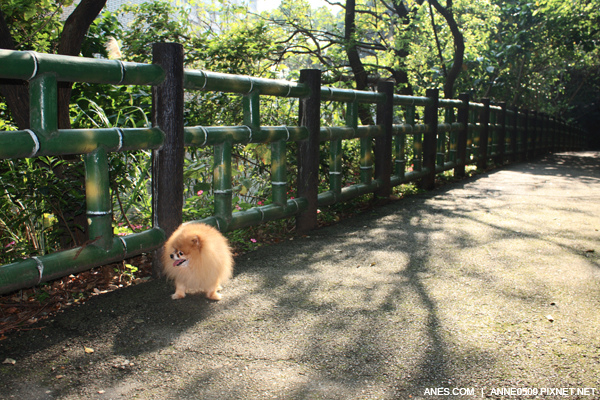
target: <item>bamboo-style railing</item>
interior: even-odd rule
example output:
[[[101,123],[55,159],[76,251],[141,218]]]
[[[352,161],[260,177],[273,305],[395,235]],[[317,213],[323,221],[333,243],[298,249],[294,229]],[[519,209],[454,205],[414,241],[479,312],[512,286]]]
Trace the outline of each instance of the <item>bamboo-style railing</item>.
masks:
[[[4,50],[0,50],[0,78],[25,80],[29,83],[31,117],[29,130],[0,132],[0,159],[77,154],[82,154],[84,160],[89,244],[80,247],[0,266],[0,293],[5,293],[158,249],[167,237],[182,221],[184,152],[187,146],[211,146],[214,150],[213,184],[214,215],[201,221],[227,231],[295,215],[298,231],[305,232],[316,227],[318,207],[345,201],[367,193],[389,196],[392,188],[406,182],[419,181],[424,188],[432,188],[437,173],[453,169],[456,176],[464,176],[466,165],[476,164],[480,169],[491,163],[525,160],[547,153],[582,148],[584,133],[551,116],[490,103],[488,98],[477,104],[464,94],[457,99],[439,99],[437,90],[430,90],[422,97],[394,95],[392,82],[381,82],[375,92],[321,87],[319,70],[302,70],[299,83],[184,69],[182,46],[172,44],[154,44],[154,64],[144,64]],[[153,124],[151,128],[57,129],[57,84],[61,81],[153,86]],[[153,228],[119,238],[113,234],[107,153],[137,149],[152,149]],[[240,212],[232,212],[231,148],[234,143],[270,143],[272,203]],[[183,127],[183,90],[219,91],[240,94],[243,102],[243,124],[239,126],[205,126]],[[276,96],[300,100],[299,126],[261,126],[260,96]],[[360,182],[342,188],[342,140],[360,139]],[[338,102],[346,104],[345,126],[321,126],[321,102]],[[298,178],[295,197],[288,198],[286,144],[293,141],[298,143]],[[329,190],[319,193],[319,147],[324,142],[330,143]],[[377,106],[377,125],[361,126],[358,122],[358,103],[373,104]],[[405,149],[408,142],[414,148]]]

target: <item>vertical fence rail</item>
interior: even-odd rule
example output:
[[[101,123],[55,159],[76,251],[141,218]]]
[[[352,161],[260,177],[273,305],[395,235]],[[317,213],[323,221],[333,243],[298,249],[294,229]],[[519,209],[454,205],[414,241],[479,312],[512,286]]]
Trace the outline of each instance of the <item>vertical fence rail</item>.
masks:
[[[304,84],[308,87],[309,95],[300,99],[300,105],[299,109],[300,117],[299,126],[305,126],[308,130],[309,136],[307,140],[301,141],[298,145],[298,184],[297,192],[298,196],[306,199],[308,205],[305,211],[301,212],[296,218],[296,227],[298,232],[303,233],[313,229],[317,227],[318,191],[318,181],[320,132],[321,76],[321,71],[312,69],[313,70],[302,70],[300,73],[300,83]]]
[[[184,94],[183,87],[183,45],[168,43],[154,43],[153,48],[153,62],[161,67],[165,72],[165,78],[159,85],[153,86],[153,126],[161,128],[165,136],[163,147],[152,152],[152,196],[153,226],[162,229],[167,237],[182,223],[183,191],[184,140],[183,121]],[[161,273],[160,257],[154,257],[153,264],[153,274],[158,277]]]
[[[466,176],[465,166],[474,164],[481,169],[511,161],[527,160],[549,152],[577,149],[583,143],[583,133],[548,115],[492,104],[488,98],[475,103],[464,93],[456,100],[439,98],[439,89],[428,89],[425,97],[394,95],[392,82],[379,82],[376,93],[321,87],[321,71],[302,69],[298,83],[183,69],[182,45],[161,43],[153,45],[153,65],[0,50],[1,78],[29,80],[31,102],[31,130],[0,132],[0,159],[72,154],[82,154],[84,159],[89,245],[0,266],[0,294],[157,249],[182,221],[183,193],[183,169],[186,146],[210,146],[213,151],[213,177],[214,215],[202,221],[226,231],[279,218],[295,217],[297,232],[304,233],[317,227],[317,207],[344,201],[365,194],[388,197],[395,186],[412,181],[427,189],[434,187],[436,174],[453,169],[456,177]],[[58,130],[57,84],[64,81],[125,85],[152,84],[152,127]],[[113,235],[108,153],[140,149],[152,149],[152,229],[118,238]],[[272,204],[232,213],[232,146],[237,143],[270,143]],[[243,124],[235,127],[184,127],[184,89],[238,93],[242,102]],[[298,126],[262,127],[260,121],[260,96],[279,96],[299,99]],[[343,140],[360,141],[360,181],[343,188]],[[345,127],[321,127],[321,101],[337,101],[346,107]],[[289,200],[286,155],[287,141],[297,141],[298,176],[295,198]],[[319,194],[319,158],[321,142],[329,142],[329,189]],[[376,125],[362,126],[358,123],[359,103],[376,107]],[[161,267],[156,261],[152,269],[157,276]]]
[[[477,169],[486,169],[488,161],[489,140],[490,128],[490,99],[486,98],[482,99],[483,107],[479,113],[479,143],[478,156]]]
[[[462,103],[462,105],[457,112],[457,120],[461,127],[457,134],[457,165],[454,170],[455,177],[462,178],[466,175],[466,164],[468,163],[467,154],[467,144],[469,120],[469,95],[465,93],[459,94],[459,99]]]
[[[495,161],[496,164],[501,165],[506,158],[507,146],[507,126],[506,122],[507,118],[507,106],[506,102],[502,102],[498,105],[500,106],[499,117],[498,149],[497,154]]]
[[[438,126],[438,113],[439,89],[428,89],[426,92],[426,97],[431,100],[425,108],[424,120],[426,128],[425,136],[423,142],[423,166],[427,171],[427,175],[421,179],[420,185],[424,189],[429,190],[433,188],[435,184],[436,164],[436,158]]]
[[[394,108],[393,92],[394,86],[392,82],[380,82],[377,88],[377,92],[385,94],[385,100],[377,104],[377,116],[376,121],[378,125],[382,127],[383,133],[375,138],[375,147],[374,151],[375,165],[375,179],[381,182],[381,186],[375,191],[375,195],[381,197],[388,197],[392,194],[391,177],[392,173],[393,133],[393,116]]]

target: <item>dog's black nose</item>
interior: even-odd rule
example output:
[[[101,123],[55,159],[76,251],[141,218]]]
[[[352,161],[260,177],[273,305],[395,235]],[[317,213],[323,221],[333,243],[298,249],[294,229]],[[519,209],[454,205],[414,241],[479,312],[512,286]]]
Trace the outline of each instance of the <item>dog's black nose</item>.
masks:
[[[173,260],[174,256],[173,254],[172,254],[170,254],[170,258],[172,258]]]

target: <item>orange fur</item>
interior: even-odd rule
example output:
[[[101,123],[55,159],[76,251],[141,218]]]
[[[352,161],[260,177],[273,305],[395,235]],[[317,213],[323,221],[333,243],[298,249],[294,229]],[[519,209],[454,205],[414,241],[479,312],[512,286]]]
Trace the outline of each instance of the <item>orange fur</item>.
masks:
[[[222,296],[218,292],[221,288],[221,284],[228,280],[232,275],[233,265],[233,257],[227,239],[216,229],[208,225],[199,223],[188,223],[180,226],[171,236],[165,244],[162,258],[164,271],[167,278],[174,281],[176,290],[171,298],[176,299],[185,297],[186,293],[204,292],[207,298],[214,300],[220,300]]]

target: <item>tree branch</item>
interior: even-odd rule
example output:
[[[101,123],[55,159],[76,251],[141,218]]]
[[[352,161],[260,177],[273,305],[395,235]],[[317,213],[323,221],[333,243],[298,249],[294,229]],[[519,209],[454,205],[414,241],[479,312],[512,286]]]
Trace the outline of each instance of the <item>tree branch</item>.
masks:
[[[447,22],[453,36],[454,46],[455,49],[452,68],[448,72],[444,86],[444,96],[447,98],[453,98],[454,90],[454,84],[462,70],[465,46],[464,45],[464,38],[453,15],[451,8],[452,4],[451,0],[447,1],[448,7],[446,8],[442,7],[437,0],[429,0],[429,2],[444,18]]]
[[[438,50],[438,54],[442,68],[445,79],[448,76],[442,52],[441,45],[437,31],[435,21],[434,14],[431,2],[429,2],[429,7],[431,22],[437,49]]]
[[[15,80],[8,80],[4,79],[0,81],[0,92],[5,99],[12,116],[19,129],[28,129],[30,125],[29,119],[29,94],[27,82]],[[15,45],[9,29],[4,18],[4,15],[0,9],[0,48],[11,50],[15,50]]]
[[[78,56],[85,37],[90,26],[106,4],[106,0],[82,0],[79,4],[67,19],[64,26],[59,43],[58,50],[58,54],[65,55]],[[58,89],[58,125],[60,129],[67,129],[71,127],[70,121],[69,108],[72,86],[72,82],[60,82]]]

